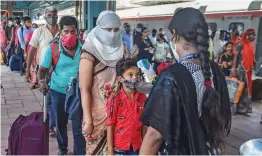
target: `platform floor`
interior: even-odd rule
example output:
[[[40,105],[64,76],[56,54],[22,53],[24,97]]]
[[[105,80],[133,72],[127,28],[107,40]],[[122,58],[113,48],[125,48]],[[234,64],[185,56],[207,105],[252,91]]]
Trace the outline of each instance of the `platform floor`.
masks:
[[[15,72],[10,72],[6,66],[1,65],[1,83],[3,87],[1,90],[1,151],[0,155],[5,155],[5,150],[8,145],[8,136],[11,125],[14,121],[20,114],[27,115],[35,111],[42,111],[43,98],[42,94],[36,89],[30,91],[29,84],[24,81],[24,77],[21,77],[19,73]],[[239,154],[238,150],[241,144],[251,139],[255,138],[262,137],[262,124],[259,123],[261,117],[262,111],[262,103],[254,102],[253,105],[253,113],[249,117],[238,115],[233,117],[231,132],[230,136],[226,139],[226,154],[231,155],[235,155]],[[50,151],[50,155],[56,155],[58,151],[57,148],[57,144],[55,138],[50,138],[50,145],[49,143]],[[69,144],[69,150],[73,152],[73,140],[70,122],[68,126]]]

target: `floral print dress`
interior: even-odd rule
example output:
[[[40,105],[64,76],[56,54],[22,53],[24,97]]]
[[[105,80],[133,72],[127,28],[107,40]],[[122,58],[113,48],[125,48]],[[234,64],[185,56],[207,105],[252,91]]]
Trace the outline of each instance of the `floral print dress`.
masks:
[[[92,113],[94,128],[92,135],[90,137],[86,138],[87,143],[86,146],[86,154],[89,155],[107,155],[106,131],[107,126],[106,125],[106,104],[107,100],[115,87],[117,85],[115,68],[106,66],[101,63],[99,63],[95,66],[94,71],[93,79],[92,92],[92,98],[93,102],[92,107]]]

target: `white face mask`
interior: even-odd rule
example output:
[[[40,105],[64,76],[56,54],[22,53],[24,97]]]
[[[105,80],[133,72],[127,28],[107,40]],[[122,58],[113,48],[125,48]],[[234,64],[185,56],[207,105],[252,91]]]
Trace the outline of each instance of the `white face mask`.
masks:
[[[107,31],[103,29],[98,26],[97,27],[97,28],[95,32],[95,34],[98,40],[103,44],[109,46],[115,47],[119,46],[120,42],[121,44],[120,40],[120,36],[121,32],[120,31],[116,32],[113,32],[113,30],[110,32]]]
[[[210,29],[208,29],[208,35],[211,36],[212,34],[212,30]]]
[[[179,56],[176,51],[176,44],[175,44],[173,49],[173,44],[171,40],[170,42],[171,48],[173,53],[176,60],[179,61]]]
[[[8,22],[9,26],[12,26],[14,24],[12,23],[14,22],[10,21]]]
[[[137,28],[136,30],[137,32],[141,32],[141,28]]]

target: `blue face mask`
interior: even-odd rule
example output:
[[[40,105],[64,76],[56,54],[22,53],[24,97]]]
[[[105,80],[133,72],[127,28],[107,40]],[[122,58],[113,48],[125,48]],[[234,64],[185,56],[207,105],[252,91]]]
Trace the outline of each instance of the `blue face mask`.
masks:
[[[33,31],[37,28],[31,28],[32,32]]]

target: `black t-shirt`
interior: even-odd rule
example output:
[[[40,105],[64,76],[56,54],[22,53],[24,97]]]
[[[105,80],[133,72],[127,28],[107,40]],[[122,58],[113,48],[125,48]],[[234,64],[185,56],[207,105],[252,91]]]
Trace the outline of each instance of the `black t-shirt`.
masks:
[[[233,67],[231,66],[227,66],[227,67],[226,69],[223,65],[223,62],[228,62],[226,63],[231,62],[233,63],[234,55],[228,55],[225,53],[223,54],[222,54],[221,58],[221,62],[223,67],[223,71],[225,75],[225,76],[229,76],[230,74],[230,69]]]

